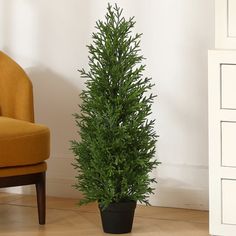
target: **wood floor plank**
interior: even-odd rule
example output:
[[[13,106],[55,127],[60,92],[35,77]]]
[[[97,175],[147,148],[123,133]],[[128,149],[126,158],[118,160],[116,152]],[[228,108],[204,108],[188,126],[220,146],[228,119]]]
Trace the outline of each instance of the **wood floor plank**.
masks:
[[[102,232],[100,217],[95,203],[78,209],[75,205],[77,200],[73,199],[67,199],[50,197],[48,198],[47,217],[47,223],[44,227],[38,225],[35,196],[26,196],[22,195],[11,201],[0,204],[0,232],[0,236],[96,236],[110,235]],[[132,233],[126,235],[135,236],[208,236],[208,212],[182,209],[139,206],[136,211]],[[6,198],[7,195],[0,195],[0,203],[1,203],[1,198]]]

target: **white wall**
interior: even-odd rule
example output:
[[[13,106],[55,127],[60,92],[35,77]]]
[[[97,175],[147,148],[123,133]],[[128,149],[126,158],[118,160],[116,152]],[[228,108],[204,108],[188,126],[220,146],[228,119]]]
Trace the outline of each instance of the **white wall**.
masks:
[[[157,120],[156,130],[160,135],[158,146],[158,156],[163,164],[152,174],[158,177],[158,187],[155,195],[151,197],[151,203],[158,205],[204,209],[208,208],[208,179],[207,106],[207,50],[213,47],[213,0],[112,0],[111,3],[117,2],[124,9],[125,15],[131,16],[135,15],[137,23],[137,32],[143,32],[142,46],[147,66],[146,76],[152,76],[156,86],[153,90],[160,96],[153,106],[153,115]],[[96,20],[104,16],[107,1],[89,0],[40,0],[36,1],[28,0],[0,0],[0,50],[4,51],[17,60],[27,72],[33,81],[34,87],[36,117],[38,122],[44,123],[50,127],[52,135],[52,152],[48,172],[48,194],[52,195],[78,197],[79,193],[71,188],[75,173],[72,168],[73,156],[69,148],[69,140],[77,137],[75,125],[71,114],[77,111],[77,105],[80,101],[78,95],[84,87],[84,80],[80,78],[77,68],[87,67],[87,48],[84,46],[90,42]]]

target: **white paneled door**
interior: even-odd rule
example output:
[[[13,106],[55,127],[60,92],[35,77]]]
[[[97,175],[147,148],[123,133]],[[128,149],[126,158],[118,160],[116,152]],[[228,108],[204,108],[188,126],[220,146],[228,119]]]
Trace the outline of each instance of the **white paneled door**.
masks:
[[[208,85],[209,95],[209,157],[210,205],[210,232],[212,235],[229,236],[236,236],[236,51],[230,51],[216,50],[214,51],[209,51],[209,81]]]

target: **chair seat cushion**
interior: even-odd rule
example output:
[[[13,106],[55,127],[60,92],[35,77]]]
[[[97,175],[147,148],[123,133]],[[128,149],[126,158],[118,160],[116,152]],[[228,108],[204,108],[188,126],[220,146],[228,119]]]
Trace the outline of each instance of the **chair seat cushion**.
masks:
[[[49,158],[50,148],[50,134],[49,129],[45,126],[28,122],[0,116],[0,167],[6,167],[23,166],[32,165],[40,163]]]
[[[0,178],[3,177],[17,176],[22,175],[33,174],[38,173],[45,172],[47,168],[47,166],[46,162],[42,162],[42,163],[31,165],[24,166],[8,167],[0,168]]]

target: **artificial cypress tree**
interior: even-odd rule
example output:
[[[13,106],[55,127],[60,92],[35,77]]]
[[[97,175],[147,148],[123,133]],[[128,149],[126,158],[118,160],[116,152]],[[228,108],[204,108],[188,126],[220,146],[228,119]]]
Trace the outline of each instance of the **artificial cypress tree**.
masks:
[[[140,42],[141,34],[134,34],[131,32],[135,25],[134,17],[127,20],[122,16],[122,10],[116,4],[114,7],[108,4],[107,11],[104,21],[97,21],[96,26],[97,32],[92,34],[93,43],[87,46],[89,50],[89,71],[79,70],[82,78],[86,78],[86,89],[81,92],[82,104],[80,105],[81,111],[74,114],[80,137],[80,141],[71,141],[71,147],[75,156],[75,161],[74,166],[78,171],[77,182],[75,187],[84,194],[84,198],[80,201],[80,205],[94,201],[99,201],[100,205],[105,208],[111,203],[117,202],[138,201],[148,203],[148,197],[154,190],[149,186],[156,180],[149,177],[149,172],[160,163],[154,158],[157,135],[154,130],[154,120],[148,120],[148,117],[151,113],[151,106],[155,96],[146,93],[154,86],[150,83],[151,78],[146,78],[142,75],[146,67],[142,63],[144,58],[140,53]]]

